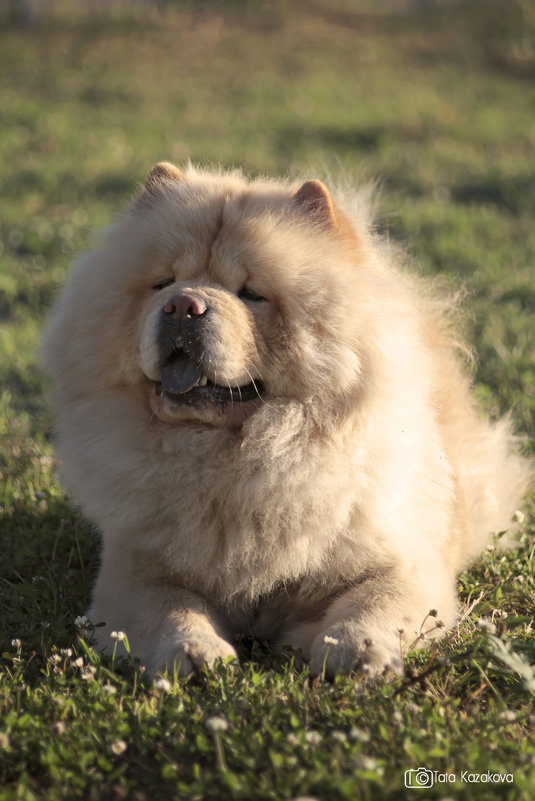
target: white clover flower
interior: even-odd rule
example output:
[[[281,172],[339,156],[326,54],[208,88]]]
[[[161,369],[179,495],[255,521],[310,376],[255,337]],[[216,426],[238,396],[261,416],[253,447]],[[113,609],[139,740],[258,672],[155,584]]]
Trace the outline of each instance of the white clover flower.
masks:
[[[157,679],[154,683],[154,688],[163,692],[169,693],[172,691],[172,687],[171,682],[167,679],[162,677]]]
[[[77,659],[73,660],[72,665],[74,667],[82,668],[84,666],[84,662],[83,657],[79,656]]]
[[[208,729],[213,732],[227,731],[229,727],[229,723],[227,719],[221,716],[214,716],[207,719],[205,724]]]
[[[57,665],[61,660],[61,656],[56,653],[50,656],[48,661],[53,665]]]
[[[339,640],[336,638],[332,637],[328,635],[324,635],[324,643],[328,645],[336,646],[339,644]]]
[[[289,733],[286,738],[287,741],[289,745],[293,746],[297,746],[299,743],[299,738],[293,733]]]
[[[353,726],[349,732],[349,737],[352,741],[357,742],[362,742],[362,743],[370,741],[370,733],[366,730]]]
[[[64,722],[62,721],[56,721],[54,725],[54,730],[56,734],[60,735],[60,736],[64,734],[66,730],[66,726]]]
[[[345,742],[347,741],[347,737],[344,731],[335,730],[331,732],[331,734],[332,738],[337,741],[341,743]]]
[[[322,735],[318,732],[313,730],[305,732],[305,737],[306,741],[312,745],[319,745],[322,740]]]
[[[110,633],[110,637],[114,640],[118,642],[121,642],[125,640],[126,636],[125,632],[123,631],[113,631]]]
[[[22,644],[20,639],[16,638],[15,638],[11,640],[11,646],[16,649],[20,649]]]
[[[496,627],[494,623],[488,619],[483,617],[479,619],[478,624],[479,629],[484,633],[491,634],[496,634]]]
[[[81,670],[80,675],[83,680],[90,681],[94,680],[94,677],[96,673],[96,669],[93,665],[89,665]]]
[[[499,717],[506,722],[512,722],[516,721],[517,717],[516,713],[512,710],[505,710],[500,713]]]
[[[512,517],[512,521],[514,522],[521,523],[523,522],[525,518],[525,514],[520,510],[516,510]]]
[[[64,648],[59,650],[62,657],[66,658],[70,658],[72,655],[72,649],[70,648]]]
[[[300,796],[292,798],[292,801],[319,801],[321,800],[317,797],[309,796]]]
[[[88,626],[89,622],[88,618],[84,615],[80,615],[75,618],[74,623],[75,627],[80,628],[84,628]]]
[[[123,740],[117,740],[112,743],[110,747],[111,751],[116,755],[120,755],[124,753],[127,749],[127,743]]]
[[[377,760],[373,757],[361,754],[356,756],[352,761],[353,766],[358,769],[367,770],[376,770],[377,766]]]
[[[108,695],[114,695],[117,691],[116,687],[109,683],[103,685],[102,690]]]
[[[317,797],[309,796],[300,796],[292,798],[292,801],[319,801],[321,800]]]

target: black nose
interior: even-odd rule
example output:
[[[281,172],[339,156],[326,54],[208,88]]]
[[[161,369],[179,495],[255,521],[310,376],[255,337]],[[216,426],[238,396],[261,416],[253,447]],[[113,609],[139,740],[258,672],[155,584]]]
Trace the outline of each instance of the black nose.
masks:
[[[169,299],[163,308],[163,313],[177,320],[188,318],[200,317],[206,313],[207,307],[203,299],[192,293],[185,292],[176,294]]]
[[[180,351],[183,357],[196,364],[200,362],[204,350],[203,343],[203,336],[208,317],[209,308],[201,296],[194,291],[181,291],[172,296],[160,310],[160,323],[158,329],[158,347],[163,365],[173,355]]]

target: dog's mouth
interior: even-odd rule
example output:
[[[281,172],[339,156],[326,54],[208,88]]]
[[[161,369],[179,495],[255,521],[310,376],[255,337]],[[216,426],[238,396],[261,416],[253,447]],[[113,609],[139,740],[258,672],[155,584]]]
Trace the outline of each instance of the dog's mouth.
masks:
[[[213,404],[220,407],[224,407],[228,404],[243,403],[261,398],[263,390],[262,382],[255,379],[245,385],[233,386],[228,382],[224,384],[216,383],[217,379],[212,380],[204,373],[201,365],[192,360],[188,353],[180,348],[176,348],[167,358],[162,367],[160,379],[155,386],[155,394],[175,404]]]

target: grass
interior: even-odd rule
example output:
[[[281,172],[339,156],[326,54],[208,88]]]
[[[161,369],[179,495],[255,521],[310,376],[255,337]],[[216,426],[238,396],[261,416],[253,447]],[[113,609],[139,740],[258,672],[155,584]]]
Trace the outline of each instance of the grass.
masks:
[[[152,164],[161,158],[243,165],[250,173],[353,173],[365,179],[378,175],[385,190],[378,223],[388,236],[407,243],[421,270],[455,288],[462,281],[469,292],[467,335],[477,348],[476,391],[482,405],[493,417],[511,408],[529,451],[535,420],[535,273],[534,187],[535,13],[528,1],[494,2],[382,4],[353,0],[206,3],[168,3],[136,15],[119,8],[100,18],[69,7],[23,26],[5,18],[0,34],[1,93],[0,184],[0,564],[0,801],[46,799],[294,799],[302,795],[322,799],[533,799],[535,792],[534,504],[528,507],[519,549],[503,554],[491,549],[458,581],[464,619],[437,648],[405,654],[405,676],[371,685],[362,674],[339,678],[332,684],[312,679],[297,657],[273,658],[262,644],[241,643],[242,667],[188,680],[167,677],[168,684],[150,685],[135,661],[101,660],[73,620],[85,610],[98,556],[98,536],[75,511],[57,483],[49,436],[50,416],[35,354],[43,318],[73,257],[129,198]],[[421,767],[440,773],[432,788],[405,789],[404,771]],[[513,775],[512,784],[471,783],[471,773]]]

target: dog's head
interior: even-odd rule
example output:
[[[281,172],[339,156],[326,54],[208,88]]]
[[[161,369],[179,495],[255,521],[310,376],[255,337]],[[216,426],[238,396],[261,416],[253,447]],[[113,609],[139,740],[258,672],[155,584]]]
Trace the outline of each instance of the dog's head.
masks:
[[[190,167],[184,175],[170,164],[158,164],[150,173],[142,192],[123,219],[107,235],[100,250],[84,259],[64,296],[45,347],[45,353],[63,351],[59,379],[71,395],[110,390],[125,385],[141,391],[157,418],[170,424],[192,421],[235,428],[270,398],[304,400],[343,396],[355,390],[362,368],[358,345],[355,287],[363,245],[320,181],[308,181],[298,187],[264,181],[248,183],[238,174],[201,172]]]

